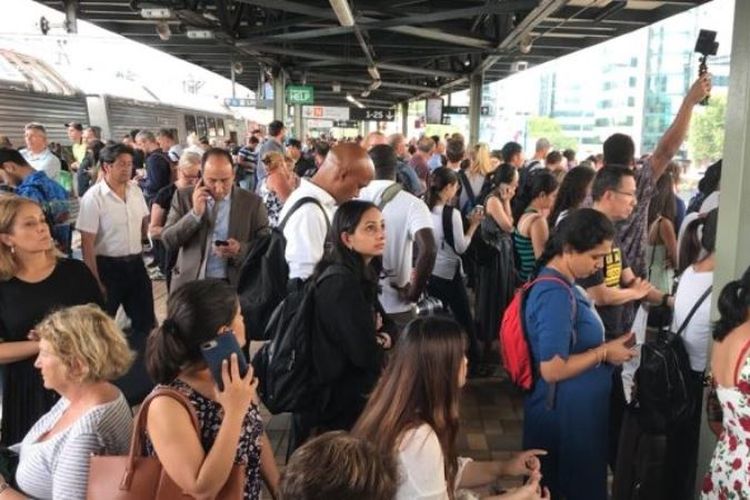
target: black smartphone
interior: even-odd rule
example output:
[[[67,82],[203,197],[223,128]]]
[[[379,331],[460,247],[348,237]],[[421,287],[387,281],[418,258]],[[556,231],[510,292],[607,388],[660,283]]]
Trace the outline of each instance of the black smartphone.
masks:
[[[215,246],[227,246],[229,245],[228,241],[224,240],[215,240],[214,243]]]
[[[207,364],[220,391],[224,390],[222,378],[222,362],[227,359],[228,363],[231,355],[236,352],[240,375],[244,377],[248,370],[248,364],[233,332],[229,331],[219,335],[215,338],[202,344],[201,349],[202,355]]]

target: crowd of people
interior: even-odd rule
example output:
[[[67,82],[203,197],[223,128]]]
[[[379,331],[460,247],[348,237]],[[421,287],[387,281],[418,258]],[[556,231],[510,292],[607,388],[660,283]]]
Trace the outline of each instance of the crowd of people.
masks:
[[[244,146],[211,147],[195,139],[184,149],[170,130],[133,132],[119,141],[103,142],[97,128],[67,123],[71,144],[59,158],[47,145],[44,125],[32,123],[26,127],[26,149],[0,148],[0,266],[0,361],[4,368],[1,441],[11,459],[0,462],[0,498],[85,498],[91,454],[127,455],[134,422],[131,411],[156,385],[179,392],[194,409],[190,413],[175,399],[157,394],[146,409],[145,455],[157,458],[172,481],[192,498],[220,498],[235,465],[243,466],[243,499],[259,499],[263,483],[275,499],[453,499],[505,476],[525,476],[524,486],[487,498],[601,500],[608,498],[608,470],[614,475],[615,498],[630,498],[632,457],[621,439],[634,431],[621,367],[638,356],[637,311],[650,309],[648,324],[681,329],[692,372],[689,388],[702,400],[704,375],[712,372],[724,428],[702,492],[707,499],[731,492],[748,497],[745,415],[750,384],[748,355],[750,280],[747,274],[720,293],[720,323],[710,324],[710,296],[715,262],[719,165],[711,166],[688,207],[675,194],[680,168],[672,161],[685,137],[693,108],[711,91],[708,75],[692,85],[676,118],[651,154],[636,161],[633,139],[618,133],[605,140],[602,154],[577,163],[574,151],[557,151],[542,138],[527,162],[522,146],[511,141],[495,152],[485,144],[468,145],[461,134],[410,139],[374,132],[356,140],[288,140],[282,121],[250,134]],[[312,290],[310,405],[293,413],[289,463],[280,475],[262,422],[256,372],[235,354],[222,362],[219,381],[203,358],[203,346],[229,334],[243,347],[265,326],[247,323],[238,293],[246,266],[254,245],[274,231],[283,238],[289,293]],[[457,456],[461,390],[469,378],[498,374],[497,337],[505,309],[522,284],[531,282],[522,311],[536,381],[524,400],[523,451],[507,461],[480,462]],[[639,498],[691,499],[696,479],[701,406],[667,434],[660,493]],[[165,320],[157,325],[151,280],[166,279],[169,295]],[[80,233],[81,261],[73,258],[72,231]],[[126,335],[113,319],[121,308],[129,320]],[[711,333],[716,343],[709,359]]]

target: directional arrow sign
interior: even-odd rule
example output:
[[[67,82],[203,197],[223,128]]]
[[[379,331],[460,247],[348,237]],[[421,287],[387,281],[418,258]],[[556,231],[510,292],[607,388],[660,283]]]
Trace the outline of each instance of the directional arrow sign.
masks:
[[[469,106],[443,106],[443,115],[469,115]],[[481,106],[480,111],[481,116],[487,116],[491,114],[490,106]]]
[[[393,110],[385,108],[350,108],[350,119],[355,120],[382,121],[394,121],[395,117],[395,113]]]
[[[255,99],[237,98],[225,98],[223,103],[227,106],[232,107],[254,107],[258,104]]]

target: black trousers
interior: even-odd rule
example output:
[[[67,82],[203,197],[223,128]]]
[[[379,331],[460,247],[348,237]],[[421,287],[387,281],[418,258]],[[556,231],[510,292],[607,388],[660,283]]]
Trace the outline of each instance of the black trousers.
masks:
[[[693,498],[696,481],[697,464],[698,456],[701,418],[703,406],[703,395],[704,389],[703,385],[704,373],[693,371],[689,380],[690,388],[693,392],[698,403],[694,408],[689,418],[672,429],[667,435],[667,441],[665,463],[666,482],[665,491],[669,491],[669,500],[683,500]]]
[[[624,390],[622,380],[622,367],[616,367],[613,371],[612,376],[613,378],[610,396],[609,429],[608,433],[609,441],[609,449],[608,462],[613,473],[617,470],[616,465],[618,453],[618,448],[623,419],[627,404],[624,395]]]
[[[108,314],[114,316],[121,305],[132,322],[132,328],[137,334],[147,336],[156,323],[152,288],[150,280],[140,254],[130,256],[113,258],[101,256],[97,256],[97,266],[100,278],[107,291],[105,303]]]
[[[467,290],[459,269],[458,268],[452,280],[448,280],[432,275],[428,282],[428,290],[429,294],[441,300],[451,311],[455,319],[465,329],[469,342],[469,349],[467,357],[470,363],[470,367],[477,368],[481,360],[481,354],[474,323],[471,312]]]

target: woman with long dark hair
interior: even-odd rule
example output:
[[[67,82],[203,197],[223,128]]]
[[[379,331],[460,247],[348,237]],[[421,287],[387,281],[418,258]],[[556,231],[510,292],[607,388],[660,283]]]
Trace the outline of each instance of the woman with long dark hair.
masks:
[[[432,214],[434,235],[438,250],[432,274],[428,283],[428,290],[431,295],[439,299],[449,307],[454,317],[463,327],[469,337],[469,369],[472,374],[477,374],[481,360],[479,346],[464,279],[462,265],[460,256],[468,249],[472,239],[484,216],[481,210],[473,210],[469,217],[469,225],[465,233],[461,213],[449,204],[455,197],[459,187],[457,174],[448,167],[440,167],[431,174],[426,200],[427,205]]]
[[[675,292],[672,325],[672,331],[677,332],[682,328],[681,337],[689,358],[692,372],[688,382],[696,401],[703,401],[703,384],[711,338],[712,323],[710,318],[714,273],[718,209],[689,222],[681,251],[680,262],[686,265],[680,271],[679,284]],[[667,435],[665,489],[675,498],[690,498],[693,494],[696,474],[702,405],[698,404],[693,408],[690,416],[681,424],[673,427]],[[690,312],[697,306],[691,317]]]
[[[650,202],[648,214],[648,237],[646,249],[646,261],[648,265],[648,281],[663,293],[668,294],[672,292],[672,286],[674,278],[674,270],[677,259],[677,233],[675,224],[676,210],[676,202],[672,178],[670,172],[665,172],[657,181],[655,193]]]
[[[604,343],[604,326],[585,292],[574,284],[576,280],[588,277],[602,267],[604,257],[609,254],[616,229],[605,215],[595,209],[579,209],[570,214],[557,228],[548,242],[538,264],[537,281],[527,293],[523,312],[535,373],[540,374],[524,403],[523,447],[546,449],[549,454],[541,459],[543,482],[550,489],[553,498],[565,498],[569,500],[607,500],[607,467],[609,407],[613,365],[618,365],[634,357],[634,351],[625,345],[632,339],[632,334]]]
[[[534,268],[536,259],[542,254],[549,235],[549,228],[546,217],[547,213],[553,206],[558,189],[557,179],[548,170],[540,169],[529,174],[529,178],[522,191],[516,195],[518,199],[514,207],[514,218],[516,225],[513,235],[517,274],[520,281],[525,282],[529,277]]]
[[[596,171],[588,166],[577,166],[572,169],[566,174],[561,183],[556,197],[554,205],[547,219],[549,228],[553,228],[573,210],[582,207],[586,199],[591,193],[591,189]]]
[[[234,464],[244,465],[246,472],[243,500],[257,500],[261,495],[261,476],[271,492],[277,497],[279,476],[270,442],[263,429],[256,393],[257,382],[251,366],[244,378],[239,374],[238,361],[234,355],[222,367],[224,389],[220,390],[201,354],[201,345],[222,335],[234,335],[241,347],[246,341],[244,322],[235,289],[223,280],[207,279],[187,283],[170,295],[167,304],[167,316],[162,325],[151,333],[147,341],[146,364],[149,374],[156,383],[168,386],[184,395],[193,406],[198,419],[200,433],[196,434],[188,412],[178,403],[165,395],[156,397],[148,409],[146,450],[149,455],[156,455],[171,479],[186,493],[194,497],[214,498],[225,485]]]
[[[467,365],[464,335],[457,323],[447,318],[428,317],[415,319],[407,326],[398,342],[393,355],[352,432],[355,436],[371,441],[381,453],[393,454],[398,457],[402,475],[396,500],[454,500],[458,488],[482,487],[491,484],[501,476],[531,475],[531,482],[519,489],[492,499],[530,499],[548,498],[547,494],[539,489],[539,455],[544,455],[542,450],[530,450],[519,454],[507,462],[475,462],[457,456],[456,447],[459,425],[459,394],[466,381]]]
[[[714,343],[711,355],[711,372],[723,413],[723,431],[716,446],[708,473],[704,479],[701,499],[730,498],[730,491],[737,498],[750,498],[750,485],[747,481],[747,472],[750,461],[750,373],[750,270],[748,267],[740,279],[728,283],[721,292],[718,302],[720,317],[713,330]]]
[[[481,225],[480,233],[483,251],[478,263],[477,310],[477,320],[479,327],[479,337],[485,344],[484,354],[487,362],[491,349],[492,341],[496,339],[500,322],[504,311],[511,299],[516,285],[516,273],[514,264],[512,236],[514,226],[511,205],[511,201],[515,195],[519,181],[519,175],[517,169],[505,162],[491,176],[491,189],[486,201],[486,216]]]
[[[327,251],[311,279],[315,281],[313,337],[313,359],[315,368],[316,406],[314,414],[306,415],[306,428],[314,434],[335,430],[349,430],[358,418],[381,371],[384,348],[390,348],[391,337],[383,331],[384,312],[378,301],[379,261],[385,246],[385,224],[380,210],[372,203],[353,199],[340,205],[332,221]],[[305,436],[299,436],[301,442]]]

